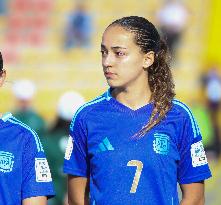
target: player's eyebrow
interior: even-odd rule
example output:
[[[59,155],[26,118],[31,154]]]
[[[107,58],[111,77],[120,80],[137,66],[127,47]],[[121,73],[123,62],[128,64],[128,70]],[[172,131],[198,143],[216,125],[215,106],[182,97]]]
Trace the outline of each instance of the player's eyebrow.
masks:
[[[110,48],[113,50],[122,49],[127,49],[127,48],[120,46],[114,46]],[[101,49],[107,49],[105,45],[101,44]]]
[[[102,44],[101,45],[101,49],[106,49],[106,46]]]

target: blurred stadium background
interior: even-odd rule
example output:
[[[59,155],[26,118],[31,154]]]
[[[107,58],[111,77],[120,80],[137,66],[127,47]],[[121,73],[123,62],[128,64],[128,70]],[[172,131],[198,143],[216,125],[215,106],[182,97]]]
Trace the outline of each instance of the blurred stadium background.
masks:
[[[76,1],[70,0],[1,0],[2,4],[0,19],[0,39],[1,51],[5,60],[4,67],[7,71],[7,82],[1,92],[0,108],[2,112],[13,110],[15,105],[11,89],[14,81],[20,79],[26,78],[32,80],[36,85],[38,90],[34,102],[34,106],[39,113],[46,119],[48,123],[52,122],[56,114],[56,108],[58,99],[61,94],[68,90],[75,90],[82,94],[87,101],[102,93],[107,87],[102,72],[100,52],[100,44],[102,34],[106,26],[116,18],[129,15],[137,15],[145,17],[157,25],[156,13],[165,1],[163,0],[84,0],[88,10],[93,15],[93,30],[91,46],[86,48],[75,48],[67,50],[63,49],[64,33],[67,15],[74,8]],[[213,64],[221,68],[221,43],[220,39],[221,31],[220,19],[221,17],[221,1],[217,0],[183,0],[183,2],[188,9],[189,13],[189,17],[186,28],[176,53],[176,62],[172,63],[176,86],[177,97],[190,105],[194,103],[199,104],[205,104],[205,93],[202,88],[201,83],[201,76],[207,72]],[[221,204],[220,188],[221,176],[221,166],[220,162],[211,160],[211,166],[214,177],[207,182],[206,190],[207,200],[206,204],[211,205],[216,205]]]

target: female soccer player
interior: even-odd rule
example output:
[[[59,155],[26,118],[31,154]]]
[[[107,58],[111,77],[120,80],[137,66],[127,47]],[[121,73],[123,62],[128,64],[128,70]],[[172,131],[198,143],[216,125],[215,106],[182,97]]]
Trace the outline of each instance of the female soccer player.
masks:
[[[74,205],[126,205],[178,205],[177,182],[179,183],[182,191],[181,205],[204,205],[204,180],[211,176],[204,150],[201,135],[196,122],[189,108],[181,102],[175,99],[174,86],[168,60],[167,47],[160,37],[154,25],[143,17],[131,16],[116,20],[107,27],[102,38],[101,49],[103,70],[110,89],[104,94],[83,106],[76,112],[70,127],[70,137],[65,156],[64,172],[68,174],[69,204]]]
[[[52,197],[54,194],[51,176],[47,161],[40,141],[36,133],[26,125],[14,118],[9,112],[5,114],[1,114],[0,123],[0,205],[47,205],[47,197]],[[0,87],[2,86],[6,76],[6,72],[3,68],[3,60],[0,52]]]

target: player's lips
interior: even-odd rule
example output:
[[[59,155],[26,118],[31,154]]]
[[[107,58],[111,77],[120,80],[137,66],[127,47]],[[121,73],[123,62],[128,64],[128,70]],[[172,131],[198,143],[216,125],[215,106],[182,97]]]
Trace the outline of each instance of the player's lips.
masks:
[[[104,74],[106,78],[110,78],[114,76],[115,74],[116,73],[108,72],[104,72]]]

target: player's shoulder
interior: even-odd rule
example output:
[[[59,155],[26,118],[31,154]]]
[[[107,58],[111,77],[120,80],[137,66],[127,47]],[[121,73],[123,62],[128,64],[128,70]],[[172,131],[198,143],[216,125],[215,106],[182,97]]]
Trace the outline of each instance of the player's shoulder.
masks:
[[[76,121],[78,122],[82,121],[84,122],[86,120],[89,113],[94,113],[91,115],[95,116],[98,112],[103,110],[105,109],[105,105],[107,101],[107,96],[105,92],[104,94],[100,95],[92,100],[82,105],[75,113],[72,119],[70,128],[72,129],[73,127],[76,123]]]
[[[42,145],[36,132],[27,125],[16,118],[10,113],[7,113],[3,115],[1,119],[2,119],[5,125],[5,129],[8,129],[8,135],[14,138],[18,138],[23,141],[25,141],[30,144],[33,143],[33,145],[36,144],[38,152],[39,151],[43,151]]]
[[[189,124],[192,129],[194,135],[194,139],[195,138],[200,135],[200,130],[191,110],[186,104],[176,99],[173,100],[173,105],[172,109],[175,110],[176,114],[176,119],[179,117],[177,116],[182,117],[182,122]]]
[[[106,101],[107,97],[106,98],[105,94],[102,94],[95,98],[90,101],[87,102],[80,107],[76,112],[73,118],[84,118],[87,114],[88,113],[94,110],[98,109],[102,107]]]
[[[184,118],[188,118],[192,116],[192,112],[189,106],[183,102],[177,99],[173,99],[172,102],[172,107],[171,111],[176,115]]]

